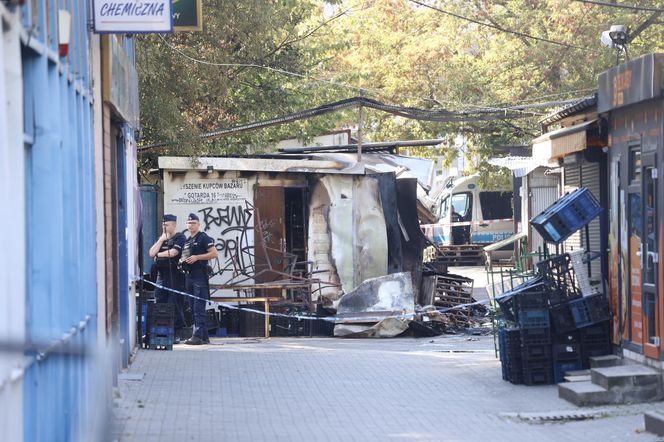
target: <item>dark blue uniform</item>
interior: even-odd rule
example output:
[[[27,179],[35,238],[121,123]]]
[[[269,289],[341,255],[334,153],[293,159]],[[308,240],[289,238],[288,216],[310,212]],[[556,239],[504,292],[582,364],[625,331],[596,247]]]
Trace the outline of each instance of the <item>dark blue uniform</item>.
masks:
[[[206,302],[209,298],[208,262],[207,260],[201,260],[191,264],[185,264],[184,267],[186,271],[186,292],[199,299],[189,299],[193,306],[193,315],[194,319],[193,336],[197,337],[204,341],[209,341],[207,325],[206,306]],[[183,257],[195,255],[201,255],[207,253],[209,248],[214,246],[214,240],[209,236],[203,232],[199,231],[195,236],[188,239],[183,253]]]
[[[178,232],[171,238],[163,243],[159,252],[165,252],[171,249],[175,249],[179,252],[177,256],[170,258],[156,258],[155,263],[158,270],[158,275],[157,284],[169,288],[180,291],[184,291],[185,287],[185,281],[184,274],[178,270],[177,265],[183,249],[185,245],[186,238],[183,234]],[[156,303],[173,303],[175,306],[175,318],[174,327],[176,330],[184,327],[184,296],[158,287],[155,290]]]

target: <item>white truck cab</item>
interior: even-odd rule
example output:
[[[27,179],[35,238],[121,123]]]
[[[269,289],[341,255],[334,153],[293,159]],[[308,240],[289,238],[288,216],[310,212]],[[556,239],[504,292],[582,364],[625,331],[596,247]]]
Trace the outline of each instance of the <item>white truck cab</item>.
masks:
[[[465,245],[470,244],[487,245],[503,240],[513,234],[513,197],[511,189],[504,188],[486,189],[479,190],[478,185],[479,174],[449,180],[435,201],[432,210],[438,217],[436,224],[422,225],[423,232],[432,242],[438,246]]]

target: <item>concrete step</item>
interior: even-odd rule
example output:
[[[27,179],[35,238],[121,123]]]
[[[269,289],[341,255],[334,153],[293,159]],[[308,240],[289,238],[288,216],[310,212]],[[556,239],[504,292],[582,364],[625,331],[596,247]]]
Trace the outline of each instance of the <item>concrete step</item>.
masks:
[[[567,382],[558,385],[559,396],[579,406],[650,402],[660,400],[664,397],[662,390],[661,374],[653,369],[639,365],[629,365],[627,366],[619,366],[599,368],[594,368],[590,370],[591,381]]]
[[[589,357],[590,367],[593,368],[597,368],[610,367],[622,365],[622,358],[618,356],[614,355],[605,355],[603,356]]]
[[[645,429],[646,431],[655,434],[659,436],[664,436],[664,414],[657,412],[652,411],[644,413]]]
[[[573,403],[578,406],[595,405],[613,403],[614,397],[615,394],[589,381],[582,381],[578,382],[570,382],[558,384],[558,391],[559,397]]]
[[[589,373],[586,375],[572,375],[568,373],[564,376],[564,381],[567,382],[589,382],[591,381],[591,377]]]
[[[626,366],[617,366],[591,369],[591,381],[607,390],[611,390],[615,388],[627,389],[635,387],[659,387],[661,376],[656,370],[640,365],[628,365]]]

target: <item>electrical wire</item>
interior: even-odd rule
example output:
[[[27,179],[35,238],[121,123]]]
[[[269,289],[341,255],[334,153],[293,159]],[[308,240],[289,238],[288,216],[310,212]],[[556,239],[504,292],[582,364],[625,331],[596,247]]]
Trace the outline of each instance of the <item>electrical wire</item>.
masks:
[[[567,104],[577,103],[581,99],[575,99],[523,105],[509,108],[494,109],[489,108],[466,111],[433,110],[391,105],[364,97],[354,97],[274,118],[249,123],[228,128],[222,128],[201,134],[196,137],[200,140],[208,140],[216,138],[288,123],[296,121],[315,117],[339,110],[354,108],[361,106],[378,110],[406,118],[424,121],[454,123],[473,121],[480,121],[503,120],[540,116],[540,113],[530,112],[525,109],[559,106]],[[137,150],[141,152],[166,147],[177,143],[179,141],[169,141],[140,146]]]
[[[561,46],[573,49],[582,50],[585,52],[590,52],[587,47],[584,47],[572,45],[562,42],[535,36],[517,31],[515,31],[490,23],[480,21],[448,11],[442,9],[422,2],[417,0],[408,0],[411,2],[447,15],[476,24],[503,32],[538,41]]]
[[[609,3],[600,1],[592,0],[571,0],[577,2],[599,6],[633,10],[651,12],[664,12],[664,9],[660,8],[651,7],[635,5],[631,5],[618,3]]]

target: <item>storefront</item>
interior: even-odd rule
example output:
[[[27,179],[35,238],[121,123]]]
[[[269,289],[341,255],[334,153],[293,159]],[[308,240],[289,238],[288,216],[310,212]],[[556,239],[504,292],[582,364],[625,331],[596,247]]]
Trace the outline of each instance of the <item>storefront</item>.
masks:
[[[610,255],[608,274],[609,296],[613,314],[613,343],[621,346],[624,356],[654,365],[662,366],[663,353],[661,340],[664,314],[664,305],[662,297],[663,271],[658,255],[663,239],[662,209],[657,201],[663,190],[657,173],[663,156],[662,119],[664,100],[662,96],[664,54],[650,54],[603,72],[599,78],[598,112],[609,121],[609,194],[610,204],[609,221],[610,225],[609,238]]]

